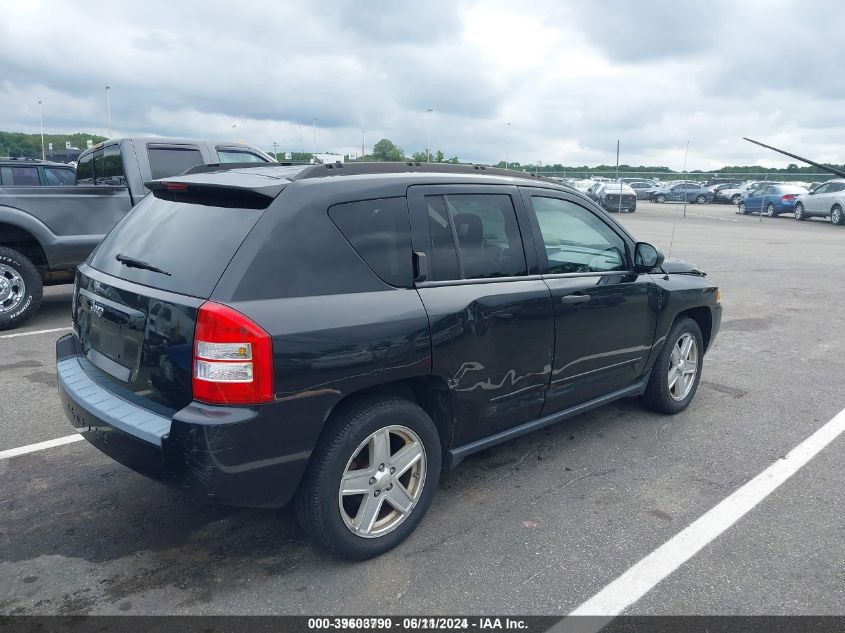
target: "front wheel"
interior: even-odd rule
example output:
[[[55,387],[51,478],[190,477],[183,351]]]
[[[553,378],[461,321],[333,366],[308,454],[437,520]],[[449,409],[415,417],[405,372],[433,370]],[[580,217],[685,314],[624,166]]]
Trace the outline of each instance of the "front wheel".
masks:
[[[705,195],[699,195],[696,199],[696,203],[699,204],[705,204],[707,200]]]
[[[4,247],[0,247],[0,330],[10,329],[18,326],[34,315],[41,303],[43,292],[43,286],[41,278],[37,270],[29,259],[14,249]]]
[[[428,508],[437,488],[441,466],[441,449],[438,432],[429,416],[417,405],[402,399],[388,397],[365,400],[344,408],[331,420],[315,450],[295,502],[297,518],[304,531],[321,545],[341,556],[357,560],[369,559],[388,551],[403,541],[419,524]]]
[[[831,211],[830,219],[832,223],[837,225],[841,225],[845,224],[845,214],[840,206],[836,204]]]
[[[688,406],[695,394],[700,380],[704,350],[702,334],[698,325],[694,320],[684,317],[675,321],[670,330],[663,347],[655,363],[645,392],[642,397],[643,403],[651,409],[661,413],[672,414],[680,412]]]
[[[795,220],[802,221],[808,219],[804,208],[801,203],[796,203],[794,211],[794,216]]]
[[[741,195],[739,194],[735,194],[730,198],[731,203],[735,205],[739,203],[741,199]]]
[[[769,203],[766,208],[766,215],[769,217],[775,217],[776,215],[776,211],[775,206],[773,203]]]
[[[666,200],[666,196],[662,194],[656,196],[655,201],[659,203],[664,203]]]
[[[746,214],[747,212],[747,208],[744,202],[740,202],[738,206],[738,213],[741,214]]]

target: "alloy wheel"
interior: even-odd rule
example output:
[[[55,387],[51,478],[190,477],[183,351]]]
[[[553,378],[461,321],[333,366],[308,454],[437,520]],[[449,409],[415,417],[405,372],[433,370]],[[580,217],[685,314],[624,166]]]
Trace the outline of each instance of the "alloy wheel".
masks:
[[[5,264],[0,264],[0,314],[13,311],[20,305],[26,295],[26,285],[20,273],[15,269]]]
[[[831,222],[838,225],[845,223],[845,216],[840,206],[835,206],[831,213]]]
[[[675,344],[670,356],[669,369],[667,377],[667,383],[670,396],[677,401],[682,401],[688,396],[694,384],[698,369],[698,350],[696,341],[693,335],[688,332],[682,335]]]
[[[366,538],[381,537],[397,528],[410,514],[419,500],[425,483],[427,459],[424,445],[417,434],[406,426],[395,425],[378,429],[359,445],[347,463],[339,486],[338,497],[339,508],[344,522],[348,529],[358,536]]]
[[[747,210],[745,203],[741,202],[738,207],[738,212],[741,214],[746,214]]]
[[[769,217],[775,217],[775,207],[773,203],[769,203],[766,209],[766,215]]]
[[[803,205],[799,204],[795,205],[794,214],[795,219],[800,221],[805,219],[803,218],[805,218]]]

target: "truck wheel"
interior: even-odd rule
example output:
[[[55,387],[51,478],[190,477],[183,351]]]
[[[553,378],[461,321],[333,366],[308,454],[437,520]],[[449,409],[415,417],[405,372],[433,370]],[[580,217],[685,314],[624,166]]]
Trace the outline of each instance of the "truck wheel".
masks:
[[[666,414],[674,414],[686,409],[694,396],[700,379],[703,362],[704,347],[700,328],[694,320],[684,317],[675,321],[670,330],[663,347],[656,361],[642,400],[647,407],[655,411]]]
[[[386,552],[402,542],[420,523],[436,491],[441,467],[441,448],[438,432],[429,416],[416,404],[394,397],[379,397],[361,401],[343,409],[328,424],[312,456],[308,469],[295,499],[295,511],[301,527],[318,543],[338,555],[355,560],[365,560]]]
[[[43,293],[43,287],[40,275],[30,260],[17,251],[10,248],[0,247],[0,330],[10,329],[18,326],[35,314],[41,302]]]

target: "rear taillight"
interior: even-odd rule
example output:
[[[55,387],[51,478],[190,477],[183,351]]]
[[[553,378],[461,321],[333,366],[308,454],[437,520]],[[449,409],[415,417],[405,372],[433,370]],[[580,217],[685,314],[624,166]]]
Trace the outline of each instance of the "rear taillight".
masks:
[[[796,196],[795,194],[786,194],[782,196],[781,201],[786,202],[794,200]]]
[[[210,404],[257,404],[273,401],[273,355],[270,335],[247,317],[229,307],[212,302],[206,302],[199,308],[194,339],[193,378],[193,399]]]

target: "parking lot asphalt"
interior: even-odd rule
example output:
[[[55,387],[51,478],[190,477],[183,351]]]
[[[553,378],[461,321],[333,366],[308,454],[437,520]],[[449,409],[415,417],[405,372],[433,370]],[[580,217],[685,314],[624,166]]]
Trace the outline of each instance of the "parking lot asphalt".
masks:
[[[362,563],[341,562],[315,547],[300,533],[289,510],[267,511],[227,508],[188,499],[116,464],[83,441],[0,460],[0,614],[66,614],[475,613],[566,614],[804,440],[845,407],[845,338],[842,334],[841,266],[845,253],[845,229],[826,222],[736,215],[732,206],[688,205],[685,218],[681,205],[641,203],[636,213],[619,218],[637,238],[702,266],[722,288],[724,320],[714,347],[706,358],[701,386],[689,410],[671,418],[648,412],[634,399],[624,400],[473,456],[445,476],[427,517],[407,541],[381,558]],[[766,499],[628,609],[633,614],[845,614],[845,436],[840,436]],[[21,330],[0,333],[0,451],[72,434],[60,410],[55,391],[54,342],[63,332],[40,332],[69,325],[70,287],[48,288],[41,312]]]

